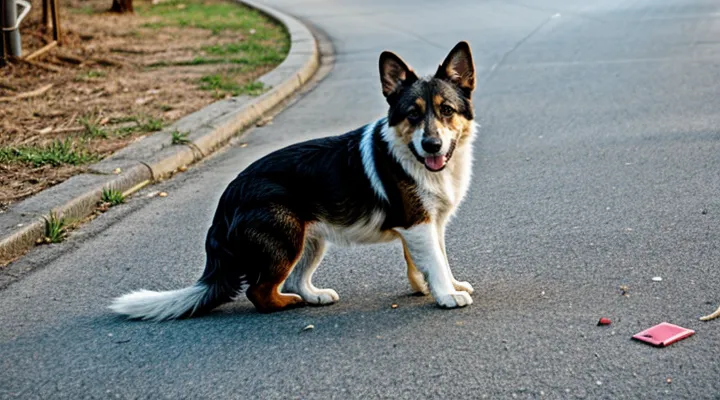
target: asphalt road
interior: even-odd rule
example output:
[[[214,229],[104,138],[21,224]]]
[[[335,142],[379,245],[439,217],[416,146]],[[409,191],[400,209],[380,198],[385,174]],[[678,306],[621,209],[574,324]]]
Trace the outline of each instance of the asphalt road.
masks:
[[[64,244],[36,249],[14,267],[36,269],[0,291],[0,398],[239,398],[493,398],[720,399],[720,321],[697,321],[720,304],[720,4],[715,0],[667,0],[379,1],[284,0],[267,2],[311,22],[329,35],[336,49],[336,65],[327,78],[268,125],[251,132],[242,142],[174,179],[152,188],[80,229]],[[430,74],[453,45],[462,38],[471,41],[480,75],[475,104],[481,127],[471,191],[448,233],[447,244],[454,275],[475,285],[474,304],[466,309],[440,310],[427,298],[410,296],[401,251],[397,245],[332,250],[316,275],[316,285],[335,288],[342,298],[337,305],[260,316],[245,298],[202,318],[166,323],[129,322],[108,313],[109,299],[133,289],[171,289],[189,285],[200,275],[204,263],[203,240],[217,201],[226,184],[251,161],[273,149],[298,140],[343,132],[368,122],[386,111],[377,74],[377,57],[384,48],[396,51],[418,70]],[[631,335],[664,320],[697,330],[694,336],[662,350],[630,340]],[[168,198],[146,198],[149,191],[167,190]],[[610,327],[595,326],[601,316],[614,320]],[[628,296],[621,295],[620,285],[629,287]]]

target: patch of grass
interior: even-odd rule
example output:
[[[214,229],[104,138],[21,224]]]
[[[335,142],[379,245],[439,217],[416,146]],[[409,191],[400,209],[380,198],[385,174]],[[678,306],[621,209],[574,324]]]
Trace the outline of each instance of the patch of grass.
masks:
[[[64,217],[58,217],[55,212],[50,212],[49,216],[45,217],[45,236],[44,241],[47,243],[58,243],[63,241],[66,235],[66,221]]]
[[[256,66],[275,64],[282,62],[288,50],[285,46],[274,47],[251,39],[242,42],[219,45],[206,46],[202,48],[207,54],[217,56],[237,56],[232,58],[225,58],[226,62]]]
[[[90,117],[81,117],[78,121],[85,129],[84,134],[89,137],[94,138],[101,138],[105,139],[108,138],[108,132],[90,119]]]
[[[248,66],[248,70],[279,64],[285,57],[290,47],[290,40],[286,31],[260,12],[231,2],[222,2],[202,0],[170,0],[154,5],[142,4],[135,8],[139,15],[156,17],[153,22],[143,25],[148,28],[173,27],[188,27],[210,30],[214,35],[227,30],[240,32],[243,37],[242,42],[207,46],[200,48],[205,53],[190,60],[174,61],[159,61],[148,66],[151,67],[188,66],[219,64],[238,64]]]
[[[227,63],[229,61],[225,59],[210,58],[200,57],[196,57],[191,60],[164,61],[160,61],[152,63],[146,66],[149,68],[156,68],[174,66],[187,66],[210,65]]]
[[[42,146],[8,147],[10,146],[0,147],[0,163],[16,163],[21,162],[33,164],[36,167],[47,165],[57,166],[64,165],[81,165],[96,161],[98,157],[81,148],[74,142],[69,139],[63,141],[57,140],[48,145]]]
[[[81,73],[74,79],[77,81],[85,81],[98,78],[102,78],[106,77],[107,74],[103,71],[97,70],[91,70],[83,73]]]
[[[121,138],[130,135],[139,131],[142,132],[153,132],[160,131],[164,126],[164,120],[152,117],[130,116],[115,118],[110,120],[110,122],[116,124],[133,122],[136,125],[125,126],[112,130],[113,135]]]
[[[262,82],[256,81],[252,82],[249,82],[241,87],[241,94],[246,94],[250,96],[257,96],[265,92],[267,89]]]
[[[149,28],[155,28],[165,26],[188,27],[206,29],[216,33],[226,30],[240,30],[248,32],[253,28],[256,35],[263,38],[276,36],[278,30],[268,18],[258,11],[229,2],[220,2],[184,0],[172,0],[153,5],[148,3],[140,4],[135,8],[138,15],[158,17],[159,20],[143,25]]]
[[[249,82],[244,84],[240,84],[236,82],[231,72],[229,73],[208,75],[204,76],[200,79],[200,87],[201,89],[215,92],[215,96],[221,98],[228,94],[235,96],[244,94],[252,96],[256,96],[263,93],[266,89],[264,85],[260,82]]]
[[[124,203],[125,199],[124,195],[120,191],[108,188],[104,188],[102,191],[101,200],[102,202],[110,204],[111,206],[115,206]]]
[[[182,145],[187,144],[191,142],[188,138],[189,132],[180,132],[176,130],[171,133],[172,137],[170,142],[174,145]]]
[[[149,117],[138,122],[138,126],[141,131],[146,132],[154,132],[159,131],[163,128],[164,124],[164,120],[153,118],[154,117]]]
[[[138,131],[138,127],[136,126],[129,126],[125,127],[122,127],[114,130],[114,135],[119,138],[123,138],[132,134]]]

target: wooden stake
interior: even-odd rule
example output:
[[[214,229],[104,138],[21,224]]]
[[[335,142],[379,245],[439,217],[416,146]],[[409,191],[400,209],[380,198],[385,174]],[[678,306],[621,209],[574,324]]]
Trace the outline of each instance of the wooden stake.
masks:
[[[58,41],[53,41],[32,53],[24,58],[25,61],[29,61],[34,59],[45,53],[58,45]]]
[[[61,35],[60,34],[60,26],[59,9],[59,5],[58,0],[48,0],[50,4],[51,11],[53,23],[53,37],[55,41],[59,43]]]
[[[7,97],[0,97],[0,102],[9,102],[17,100],[29,98],[39,96],[43,94],[53,87],[53,84],[49,84],[32,91],[19,94],[15,96]]]

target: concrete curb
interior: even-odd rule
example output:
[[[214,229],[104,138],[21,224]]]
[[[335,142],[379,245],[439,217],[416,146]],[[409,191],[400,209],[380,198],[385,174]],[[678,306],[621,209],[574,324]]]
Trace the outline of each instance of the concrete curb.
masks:
[[[319,68],[320,59],[317,41],[308,28],[295,18],[251,0],[236,0],[246,6],[256,9],[282,24],[288,32],[291,40],[291,47],[285,60],[278,67],[257,79],[271,90],[256,98],[241,96],[216,102],[179,120],[162,131],[130,145],[97,164],[91,166],[87,173],[74,176],[61,184],[47,189],[14,205],[0,216],[0,267],[27,252],[45,233],[45,218],[52,212],[68,220],[81,220],[92,214],[101,198],[102,189],[109,188],[130,194],[148,183],[168,176],[182,167],[198,161],[209,155],[226,143],[239,132],[246,129],[305,85]],[[190,143],[186,145],[171,145],[171,135],[173,131],[188,132]]]

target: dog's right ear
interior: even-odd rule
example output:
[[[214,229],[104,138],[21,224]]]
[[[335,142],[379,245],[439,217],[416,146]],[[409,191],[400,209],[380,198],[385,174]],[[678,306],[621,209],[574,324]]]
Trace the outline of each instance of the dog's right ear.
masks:
[[[385,51],[380,55],[379,64],[380,74],[383,94],[386,98],[398,90],[403,85],[409,85],[418,80],[418,78],[414,71],[397,55],[389,51]]]

